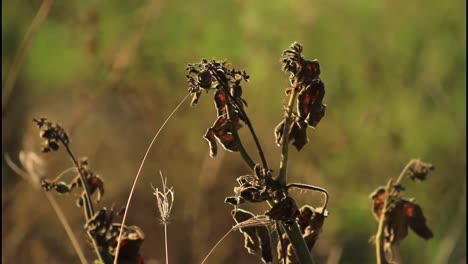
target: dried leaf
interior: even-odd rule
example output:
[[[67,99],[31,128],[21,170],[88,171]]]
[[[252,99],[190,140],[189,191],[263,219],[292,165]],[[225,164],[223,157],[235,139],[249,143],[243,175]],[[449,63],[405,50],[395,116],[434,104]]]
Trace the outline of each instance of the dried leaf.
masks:
[[[193,93],[192,101],[191,102],[191,106],[193,106],[197,105],[200,97],[202,93],[201,91],[197,91]]]
[[[282,141],[283,137],[284,130],[285,124],[285,119],[283,119],[276,127],[274,133],[275,131],[275,136],[277,145],[280,146],[281,146]]]
[[[433,234],[426,224],[426,219],[424,215],[420,206],[415,203],[411,201],[405,201],[404,206],[405,213],[408,220],[408,224],[411,229],[418,235],[424,239],[429,239],[433,237]]]
[[[210,151],[210,155],[211,157],[215,157],[217,154],[218,149],[217,144],[215,138],[215,134],[212,128],[208,128],[203,138],[207,140],[209,144]]]
[[[216,106],[217,111],[217,115],[218,117],[222,115],[226,114],[226,107],[227,99],[224,94],[224,93],[218,90],[217,90],[214,95],[215,106]]]
[[[279,221],[294,221],[297,216],[299,215],[299,211],[294,199],[293,198],[289,196],[285,196],[282,200],[275,204],[269,211],[264,214],[268,216],[272,219]]]
[[[386,190],[385,192],[385,187],[381,186],[380,186],[369,195],[369,196],[373,201],[373,214],[375,217],[377,221],[379,221],[383,210],[383,208],[385,196]]]
[[[291,142],[292,140],[292,145],[294,145],[299,152],[308,141],[307,134],[307,124],[303,121],[298,121],[294,122],[292,127],[290,131],[289,138]]]
[[[262,261],[265,263],[272,263],[272,251],[268,228],[265,226],[253,226],[251,227],[244,227],[239,229],[244,236],[244,245],[250,254],[257,254],[261,248]],[[255,215],[245,210],[240,209],[236,209],[231,212],[234,219],[238,224],[245,221],[255,217]]]

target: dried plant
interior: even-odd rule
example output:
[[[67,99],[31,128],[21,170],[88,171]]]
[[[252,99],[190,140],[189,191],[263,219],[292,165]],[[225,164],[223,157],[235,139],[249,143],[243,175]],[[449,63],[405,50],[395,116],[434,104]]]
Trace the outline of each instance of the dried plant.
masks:
[[[15,164],[11,159],[8,154],[5,154],[5,160],[10,168],[18,174],[34,188],[39,190],[41,187],[41,183],[45,178],[46,171],[45,168],[45,161],[34,152],[19,151],[19,159],[22,166],[20,167]],[[68,221],[60,206],[53,195],[49,192],[45,192],[46,197],[56,214],[60,222],[64,228],[70,240],[73,247],[79,258],[81,263],[88,263],[84,255],[83,251],[78,242],[75,235],[72,230]],[[57,176],[57,179],[66,173],[74,169],[73,167],[66,170]]]
[[[152,187],[155,193],[153,193],[156,197],[158,210],[161,218],[161,222],[164,226],[165,236],[166,263],[167,264],[169,263],[168,258],[168,251],[167,226],[169,222],[170,215],[174,201],[174,191],[173,187],[167,188],[167,178],[163,178],[162,172],[160,170],[160,174],[162,183],[162,190]]]
[[[99,203],[104,192],[104,182],[100,177],[91,170],[87,158],[77,159],[70,147],[70,139],[65,129],[58,124],[50,122],[45,118],[34,119],[40,130],[40,136],[43,140],[42,148],[42,152],[46,153],[59,150],[61,145],[64,147],[73,163],[78,175],[70,182],[58,181],[60,176],[53,180],[41,179],[41,185],[45,191],[55,190],[58,194],[67,194],[71,192],[76,188],[82,188],[83,190],[80,197],[77,201],[77,206],[84,208],[85,222],[84,227],[92,244],[98,259],[94,262],[107,264],[113,262],[114,258],[117,258],[116,253],[118,245],[118,238],[121,234],[121,240],[126,242],[120,245],[120,253],[117,260],[121,263],[143,263],[143,259],[139,252],[140,247],[144,240],[144,235],[141,229],[136,226],[126,226],[122,224],[113,222],[115,216],[121,215],[120,211],[115,213],[112,207],[109,212],[105,207],[95,211],[93,202],[90,197],[97,192],[97,198],[95,202]]]
[[[426,219],[420,206],[416,204],[414,198],[408,199],[403,198],[401,194],[405,189],[400,182],[406,177],[413,181],[416,179],[421,181],[425,180],[429,171],[434,169],[432,164],[422,162],[418,159],[414,159],[407,164],[398,178],[394,183],[391,178],[387,183],[386,187],[380,186],[369,195],[373,202],[373,213],[379,224],[378,230],[375,236],[376,251],[377,263],[384,263],[384,261],[393,264],[401,263],[397,246],[408,234],[408,228],[414,231],[417,235],[426,240],[432,238],[433,234],[426,223]],[[385,259],[381,256],[384,251]]]
[[[237,70],[233,68],[225,61],[208,60],[204,59],[199,63],[189,64],[187,68],[187,82],[189,86],[188,92],[193,95],[192,106],[197,104],[202,94],[209,91],[214,91],[214,101],[217,113],[215,123],[207,129],[204,138],[209,142],[210,156],[215,157],[218,151],[218,143],[227,151],[239,153],[252,172],[237,178],[238,186],[234,188],[235,195],[226,198],[225,202],[234,206],[232,215],[237,224],[236,230],[240,230],[245,236],[245,246],[249,253],[256,254],[261,251],[262,262],[271,263],[273,259],[269,233],[265,227],[273,222],[281,226],[274,231],[279,233],[281,248],[285,249],[284,245],[294,250],[295,254],[288,254],[280,253],[280,261],[289,262],[297,260],[301,263],[313,263],[310,252],[322,228],[323,221],[327,214],[328,194],[324,188],[298,183],[287,184],[288,145],[290,140],[297,150],[301,150],[308,141],[306,131],[308,126],[315,128],[324,115],[326,106],[322,102],[325,93],[324,86],[319,77],[320,69],[318,60],[309,61],[302,57],[302,45],[296,42],[291,47],[283,52],[283,70],[290,73],[291,87],[286,89],[286,93],[289,97],[288,104],[285,109],[285,116],[275,130],[277,144],[282,147],[280,170],[277,176],[273,178],[273,172],[269,167],[253,126],[246,112],[247,102],[242,96],[242,85],[249,80],[249,75],[243,70]],[[301,213],[293,197],[289,196],[288,192],[289,188],[295,188],[318,191],[324,194],[326,198],[321,210],[313,209],[309,206],[303,207],[312,210],[312,214]],[[261,163],[256,163],[245,149],[237,131],[246,124],[257,148]],[[245,202],[257,203],[266,201],[272,208],[263,215],[256,216],[252,213],[238,207]],[[283,232],[286,232],[287,243],[283,241]],[[297,101],[297,112],[293,112],[293,107]],[[297,225],[301,223],[304,225],[302,229]],[[316,223],[309,225],[304,223]]]

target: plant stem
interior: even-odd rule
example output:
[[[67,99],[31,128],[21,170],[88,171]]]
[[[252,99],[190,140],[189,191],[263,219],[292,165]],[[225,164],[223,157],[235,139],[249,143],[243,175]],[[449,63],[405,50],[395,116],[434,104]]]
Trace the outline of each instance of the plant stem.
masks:
[[[287,171],[288,155],[289,135],[290,129],[292,122],[292,111],[296,97],[297,93],[296,89],[297,87],[297,79],[295,79],[293,86],[291,90],[288,104],[286,108],[285,126],[284,127],[282,141],[282,148],[280,165],[279,174],[277,178],[280,183],[284,185],[287,183]]]
[[[232,122],[232,119],[231,119],[233,111],[231,103],[231,98],[227,96],[229,89],[228,85],[224,82],[221,81],[221,80],[215,71],[211,70],[210,71],[211,73],[216,79],[219,84],[224,88],[220,90],[223,94],[227,100],[226,105],[226,110],[227,118],[229,121],[231,126],[232,134],[234,138],[238,145],[239,151],[243,159],[247,164],[249,168],[253,170],[256,164],[255,163],[245,149],[239,136],[237,132],[237,128],[235,126]]]
[[[301,232],[296,222],[290,225],[287,225],[282,222],[280,224],[285,232],[287,233],[289,239],[297,258],[298,262],[298,263],[305,264],[313,264],[314,262],[306,243],[302,236]]]
[[[150,143],[142,160],[134,180],[127,202],[122,220],[120,232],[117,241],[118,241],[115,254],[114,260],[114,264],[117,264],[120,247],[121,241],[121,237],[123,233],[123,229],[127,216],[134,190],[143,166],[152,147],[154,143],[165,126],[171,118],[185,101],[189,95],[188,93],[179,103],[168,116],[156,133]]]
[[[76,157],[72,151],[67,143],[62,140],[61,140],[67,151],[80,176],[81,182],[86,194],[85,196],[88,216],[93,216],[95,212],[94,209],[90,196],[91,194],[87,179],[83,172],[82,167],[80,166]],[[87,216],[86,221],[90,220]]]
[[[376,249],[376,263],[379,264],[386,263],[386,262],[382,254],[382,250],[383,250],[382,246],[383,234],[383,229],[385,221],[386,210],[388,203],[389,192],[391,191],[393,183],[393,179],[390,179],[387,184],[385,190],[387,194],[387,196],[384,202],[382,212],[380,217],[378,229],[377,233],[375,237]]]
[[[414,163],[419,161],[419,159],[413,159],[409,161],[402,171],[397,179],[397,181],[395,183],[396,185],[400,183],[400,182],[403,178],[405,175],[407,171]]]
[[[166,264],[170,263],[168,261],[168,248],[167,233],[167,223],[164,223],[165,239],[165,244],[166,260]]]
[[[382,246],[383,234],[383,230],[386,220],[386,212],[391,195],[394,190],[394,186],[399,184],[403,179],[407,171],[414,163],[418,161],[418,159],[411,159],[407,164],[401,172],[395,183],[391,178],[388,182],[385,189],[386,197],[383,206],[382,212],[380,217],[378,229],[375,240],[376,244],[376,252],[377,264],[387,263],[382,254],[383,249]]]
[[[87,180],[82,168],[79,164],[74,154],[67,143],[62,140],[61,141],[68,153],[73,163],[77,169],[80,176],[80,179],[85,192],[84,197],[86,201],[84,204],[85,208],[85,212],[86,222],[94,215],[94,208],[90,197],[91,193]],[[88,231],[87,233],[90,238],[98,258],[102,263],[111,263],[112,259],[110,255],[106,252],[106,249],[100,249],[97,243],[92,235]]]
[[[323,211],[323,213],[326,208],[328,204],[329,196],[327,190],[324,189],[320,187],[305,184],[297,183],[291,183],[286,185],[286,190],[287,190],[292,187],[297,188],[306,189],[320,192],[324,194],[325,198],[324,205],[323,203],[322,209]]]
[[[290,95],[288,104],[286,108],[285,126],[283,132],[282,148],[280,166],[279,174],[277,179],[281,185],[285,186],[287,182],[287,172],[288,154],[289,134],[290,128],[292,121],[292,111],[297,94],[296,90],[298,81],[295,79]],[[304,264],[313,264],[313,259],[308,248],[306,243],[302,236],[302,234],[296,222],[291,225],[286,225],[282,222],[279,223],[287,234],[295,253],[299,263]]]
[[[257,150],[258,148],[259,155],[262,161],[263,168],[269,170],[268,165],[262,149],[259,141],[252,124],[249,119],[247,114],[244,109],[239,107],[240,112],[244,119],[244,121],[247,125],[256,144]]]

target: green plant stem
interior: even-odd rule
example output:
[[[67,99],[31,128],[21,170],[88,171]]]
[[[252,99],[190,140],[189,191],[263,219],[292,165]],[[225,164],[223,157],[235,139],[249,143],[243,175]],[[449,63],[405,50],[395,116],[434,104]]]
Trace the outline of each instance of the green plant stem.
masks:
[[[84,203],[85,209],[86,223],[90,218],[90,217],[94,216],[94,208],[90,197],[91,193],[87,180],[82,168],[79,164],[77,159],[67,143],[62,140],[61,141],[68,153],[73,163],[77,169],[85,192],[85,197],[86,202]],[[106,249],[100,249],[97,243],[92,235],[88,231],[87,233],[91,240],[94,249],[100,262],[108,264],[112,262],[112,257],[106,251]]]
[[[288,104],[286,107],[285,126],[283,132],[282,148],[280,166],[279,174],[277,179],[281,185],[285,186],[287,182],[287,171],[288,155],[289,135],[290,127],[292,123],[292,111],[297,94],[297,85],[298,81],[295,78],[291,91]],[[280,224],[284,230],[287,234],[296,255],[299,263],[304,264],[313,264],[313,259],[307,246],[302,236],[302,234],[296,222],[291,225],[286,225],[281,222]]]
[[[280,165],[279,174],[277,179],[281,184],[286,185],[287,181],[287,170],[288,156],[289,136],[290,128],[293,120],[292,117],[292,111],[297,94],[297,79],[296,79],[291,90],[288,104],[286,107],[286,111],[285,124],[283,132],[282,143],[282,148]]]
[[[298,262],[298,263],[305,264],[313,264],[314,262],[306,243],[302,236],[302,234],[296,222],[290,225],[289,224],[287,225],[282,222],[280,224],[285,232],[287,233],[289,239],[297,258]]]

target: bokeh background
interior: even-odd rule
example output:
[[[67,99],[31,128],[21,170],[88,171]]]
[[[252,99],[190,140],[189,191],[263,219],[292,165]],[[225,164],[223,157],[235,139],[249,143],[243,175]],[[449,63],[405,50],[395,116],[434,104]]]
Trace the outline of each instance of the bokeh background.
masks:
[[[412,157],[435,164],[436,169],[424,183],[407,183],[406,197],[416,197],[435,235],[432,240],[424,241],[412,233],[400,244],[401,254],[405,263],[466,263],[466,1],[369,1],[241,1],[188,1],[174,0],[122,1],[28,1],[17,1],[2,1],[2,263],[80,263],[78,258],[42,190],[17,175],[7,167],[4,156],[7,152],[16,164],[20,150],[39,152],[41,142],[31,118],[44,116],[63,125],[69,132],[75,154],[88,157],[91,166],[105,181],[106,192],[100,206],[124,205],[141,160],[152,137],[167,116],[186,94],[185,65],[203,58],[227,59],[237,68],[246,69],[252,80],[244,86],[244,97],[249,103],[247,110],[259,136],[268,160],[274,170],[278,171],[280,150],[274,143],[273,129],[281,119],[288,78],[280,69],[280,55],[294,40],[303,43],[305,57],[320,60],[326,91],[327,113],[315,131],[309,130],[309,142],[300,153],[292,149],[289,170],[290,180],[325,187],[330,193],[329,215],[320,238],[313,251],[317,263],[375,263],[375,249],[367,240],[377,231],[377,223],[371,213],[370,192],[397,175]],[[176,194],[169,231],[169,263],[198,263],[234,223],[230,217],[231,207],[223,203],[225,197],[232,195],[236,177],[249,172],[238,154],[221,151],[217,158],[209,158],[208,144],[201,137],[216,117],[211,96],[203,95],[197,108],[184,103],[157,140],[142,171],[130,209],[127,224],[140,226],[147,236],[141,251],[148,263],[164,263],[164,235],[150,184],[160,186],[159,169],[167,177]],[[207,263],[260,263],[259,257],[247,254],[240,233],[231,233],[214,252]],[[82,210],[75,206],[78,192],[65,196],[56,196],[89,260],[94,256],[82,228],[84,223]],[[64,151],[39,155],[46,162],[47,176],[50,180],[72,165]],[[318,206],[321,201],[320,194],[299,192],[295,196],[299,202]],[[256,153],[246,128],[240,131],[249,151]],[[266,206],[245,207],[262,214]]]

